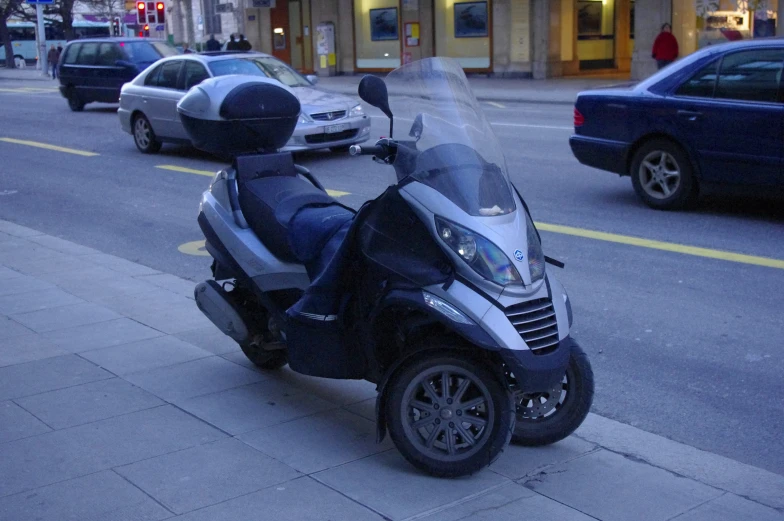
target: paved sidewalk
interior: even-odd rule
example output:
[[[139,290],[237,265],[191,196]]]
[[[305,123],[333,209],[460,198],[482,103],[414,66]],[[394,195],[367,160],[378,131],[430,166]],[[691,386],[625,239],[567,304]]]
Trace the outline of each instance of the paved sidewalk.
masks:
[[[545,80],[521,79],[509,79],[474,77],[469,77],[469,82],[476,97],[479,101],[573,104],[579,92],[586,90],[618,86],[628,86],[634,84],[621,76],[608,76],[558,78]],[[328,90],[356,96],[358,85],[363,76],[358,74],[353,76],[320,77],[318,87]],[[389,94],[394,95],[394,91]]]
[[[562,521],[612,520],[627,521],[763,521],[784,520],[784,477],[689,447],[592,414],[574,436],[554,445],[535,449],[510,446],[493,466],[471,477],[449,480],[423,476],[406,463],[390,443],[375,444],[373,417],[375,394],[372,384],[302,377],[286,369],[272,374],[254,369],[231,340],[215,330],[194,306],[191,282],[5,221],[0,221],[0,519],[11,521],[157,520],[175,518],[191,521],[413,520]]]
[[[508,79],[473,77],[469,78],[470,85],[478,99],[483,101],[573,104],[579,91],[615,86],[624,86],[632,84],[624,76],[614,75],[565,78],[545,80],[519,79]],[[356,96],[358,85],[363,75],[353,75],[351,76],[321,77],[319,81],[319,87],[328,90]],[[33,68],[23,69],[10,69],[0,68],[0,86],[4,80],[15,81],[45,81],[56,85],[60,83],[44,76]]]

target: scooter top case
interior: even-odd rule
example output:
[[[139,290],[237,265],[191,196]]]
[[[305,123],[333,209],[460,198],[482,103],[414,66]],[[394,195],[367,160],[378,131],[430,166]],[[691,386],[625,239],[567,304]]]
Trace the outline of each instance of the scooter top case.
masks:
[[[289,88],[272,79],[246,75],[231,75],[208,79],[191,89],[180,101],[177,108],[186,131],[197,148],[213,154],[235,156],[262,152],[275,152],[289,140],[296,126],[301,108],[298,100]]]

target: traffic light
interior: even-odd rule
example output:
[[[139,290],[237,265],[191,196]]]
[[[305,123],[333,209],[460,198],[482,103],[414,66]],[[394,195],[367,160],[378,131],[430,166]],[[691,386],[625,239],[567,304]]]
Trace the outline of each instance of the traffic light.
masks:
[[[156,1],[156,6],[157,24],[164,24],[165,22],[165,6],[164,2],[160,1],[158,1],[157,3]]]
[[[152,1],[148,1],[146,4],[147,18],[144,23],[151,24],[156,24],[157,22],[156,2]]]
[[[146,14],[146,3],[140,0],[137,4],[137,24],[143,24],[147,23]]]
[[[150,25],[146,24],[144,26],[144,35],[145,37],[149,37],[150,35],[149,26]]]
[[[113,32],[114,36],[120,36],[121,34],[121,23],[120,18],[114,18],[112,26],[113,28]]]

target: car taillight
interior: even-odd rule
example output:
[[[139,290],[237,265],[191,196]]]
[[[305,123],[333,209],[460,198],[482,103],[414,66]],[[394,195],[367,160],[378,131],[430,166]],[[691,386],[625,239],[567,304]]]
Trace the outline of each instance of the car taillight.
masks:
[[[584,117],[579,111],[576,107],[574,110],[574,127],[578,127],[582,126],[585,122],[585,118]]]

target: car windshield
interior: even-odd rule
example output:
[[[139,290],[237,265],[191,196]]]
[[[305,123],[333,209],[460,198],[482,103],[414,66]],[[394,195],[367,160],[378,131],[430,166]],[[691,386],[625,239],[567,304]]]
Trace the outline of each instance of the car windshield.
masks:
[[[390,107],[394,116],[393,138],[409,149],[416,147],[414,164],[409,175],[414,179],[438,191],[468,214],[476,216],[507,215],[516,209],[502,149],[471,90],[462,68],[457,61],[445,58],[430,58],[408,64],[390,73],[385,80],[390,97]],[[409,152],[401,154],[411,157]]]
[[[121,42],[120,46],[124,48],[130,60],[136,64],[149,65],[162,58],[179,54],[175,48],[164,43],[160,42]]]
[[[255,57],[251,58],[237,58],[215,61],[208,63],[213,76],[236,75],[234,74],[247,75],[253,75],[266,77],[274,79],[289,87],[300,87],[311,86],[310,82],[295,71],[277,59],[269,57]]]

